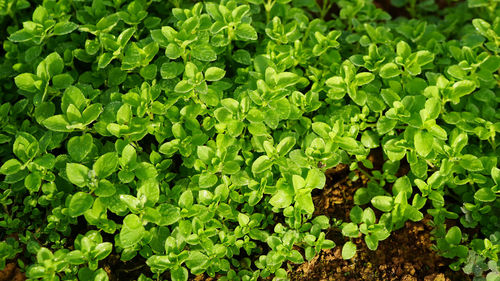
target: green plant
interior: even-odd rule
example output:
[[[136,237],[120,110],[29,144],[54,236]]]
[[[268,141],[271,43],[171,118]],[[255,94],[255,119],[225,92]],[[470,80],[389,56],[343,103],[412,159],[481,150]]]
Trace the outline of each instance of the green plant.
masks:
[[[301,263],[336,244],[325,237],[328,229],[336,228],[349,238],[362,237],[371,250],[409,220],[418,221],[431,214],[437,252],[456,261],[451,268],[495,280],[498,276],[498,245],[500,181],[498,134],[500,127],[499,103],[500,21],[497,0],[459,2],[439,10],[433,1],[391,1],[419,19],[393,18],[369,0],[345,1],[291,1],[225,0],[194,3],[190,1],[46,1],[29,4],[19,1],[8,4],[6,15],[16,19],[2,33],[4,55],[0,60],[0,172],[2,176],[0,202],[4,210],[0,215],[0,266],[19,252],[26,263],[29,280],[109,280],[99,262],[113,254],[125,262],[142,256],[152,274],[144,272],[138,280],[187,280],[190,274],[224,275],[221,280],[256,280],[267,277],[286,280],[286,263]],[[342,163],[350,166],[352,179],[365,176],[370,182],[356,191],[349,221],[315,215],[312,193],[325,187],[325,171]],[[375,170],[368,154],[376,149],[383,153],[383,167]],[[347,259],[356,256],[356,245],[350,240],[343,245],[342,256]],[[465,228],[478,228],[476,236],[465,235]],[[18,235],[18,243],[6,236]]]

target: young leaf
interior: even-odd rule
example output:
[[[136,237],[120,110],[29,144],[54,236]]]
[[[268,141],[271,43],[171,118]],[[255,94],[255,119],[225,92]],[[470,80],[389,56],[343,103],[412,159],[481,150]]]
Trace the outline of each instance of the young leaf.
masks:
[[[246,23],[241,23],[236,26],[235,33],[236,35],[239,40],[248,41],[253,41],[258,39],[258,36],[256,31],[250,24]]]
[[[386,79],[397,77],[399,74],[400,76],[401,71],[396,64],[391,62],[386,64],[381,67],[379,75],[383,78]]]
[[[342,248],[342,255],[343,259],[347,260],[353,258],[356,254],[357,247],[356,246],[353,242],[349,241],[347,242],[346,242]]]
[[[56,35],[63,35],[68,34],[72,32],[78,28],[78,25],[72,22],[60,22],[54,25],[53,34]]]
[[[208,81],[217,81],[223,78],[226,72],[222,69],[217,67],[211,67],[207,69],[205,73],[205,79]]]
[[[255,174],[261,173],[271,168],[273,164],[271,159],[267,156],[266,155],[262,155],[253,162],[252,167],[252,172]]]
[[[93,166],[93,170],[94,170],[98,178],[105,178],[109,176],[115,172],[117,168],[118,164],[118,158],[115,152],[109,152],[99,157]]]
[[[73,195],[70,201],[68,209],[68,214],[72,217],[76,217],[81,215],[91,208],[93,203],[93,198],[90,194],[83,192],[77,192],[77,193]]]
[[[92,148],[92,143],[93,139],[91,135],[89,134],[85,134],[81,136],[76,136],[70,139],[68,142],[67,146],[68,152],[71,158],[76,162],[81,162],[90,152]]]
[[[414,139],[415,149],[420,156],[425,157],[432,151],[432,149],[434,141],[434,137],[429,133],[425,131],[420,130],[415,133]]]
[[[85,186],[89,183],[90,179],[89,173],[90,169],[85,166],[81,164],[73,163],[68,163],[66,166],[66,174],[71,183],[72,183],[80,187],[84,187]]]

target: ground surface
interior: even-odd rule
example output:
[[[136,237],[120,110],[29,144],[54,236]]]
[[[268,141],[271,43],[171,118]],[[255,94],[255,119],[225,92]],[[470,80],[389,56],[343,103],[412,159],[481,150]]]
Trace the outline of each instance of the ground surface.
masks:
[[[433,244],[430,233],[431,228],[427,223],[431,220],[427,217],[418,223],[407,222],[404,228],[392,233],[390,237],[380,243],[376,251],[369,250],[362,239],[354,239],[358,249],[357,254],[352,260],[344,261],[341,255],[341,247],[346,240],[338,230],[332,230],[327,234],[327,238],[334,240],[338,246],[330,250],[324,250],[310,262],[295,266],[289,272],[292,280],[328,280],[343,281],[368,280],[373,281],[377,280],[430,281],[437,281],[472,280],[461,272],[454,272],[448,266],[452,261],[441,257],[429,247]],[[357,189],[365,184],[366,179],[361,179],[354,183],[348,180],[348,167],[340,166],[327,172],[327,185],[320,193],[313,197],[316,209],[315,215],[326,215],[333,218],[349,221],[349,211],[353,205],[353,195]]]
[[[21,271],[16,265],[15,263],[8,263],[5,268],[5,269],[0,271],[0,281],[22,281],[26,279],[24,275]]]

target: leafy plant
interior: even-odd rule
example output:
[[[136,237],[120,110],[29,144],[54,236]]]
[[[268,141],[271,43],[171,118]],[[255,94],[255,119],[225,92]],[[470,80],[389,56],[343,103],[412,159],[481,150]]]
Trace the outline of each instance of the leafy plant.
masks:
[[[440,10],[434,1],[391,1],[395,6],[404,7],[412,18],[392,17],[369,0],[345,1],[233,0],[207,1],[45,1],[0,1],[0,23],[5,26],[1,37],[4,54],[0,60],[0,145],[1,203],[0,266],[20,253],[19,260],[27,261],[26,272],[29,280],[109,280],[100,263],[112,254],[125,262],[142,257],[152,274],[143,273],[138,280],[187,280],[190,274],[205,274],[227,280],[287,279],[286,265],[311,260],[322,250],[337,246],[325,235],[333,227],[349,238],[362,237],[369,249],[376,250],[379,243],[410,221],[421,221],[426,213],[431,215],[436,252],[455,261],[451,267],[487,280],[498,280],[500,181],[498,134],[499,126],[500,11],[496,0],[474,0],[452,3]],[[313,194],[326,186],[325,171],[340,164],[350,165],[350,179],[367,178],[369,184],[356,190],[349,221],[316,215]],[[356,244],[348,240],[341,248],[344,259],[354,258],[357,251]],[[383,152],[380,169],[369,160],[371,151]],[[479,230],[468,236],[467,227]]]

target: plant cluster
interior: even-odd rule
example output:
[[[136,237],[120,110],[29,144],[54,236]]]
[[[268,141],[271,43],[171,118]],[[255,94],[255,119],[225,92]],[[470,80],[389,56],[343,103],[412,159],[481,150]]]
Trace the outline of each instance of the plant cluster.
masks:
[[[428,213],[432,218],[436,252],[455,261],[451,268],[475,275],[476,280],[499,280],[500,208],[499,131],[500,6],[498,0],[449,1],[443,10],[434,1],[392,0],[393,4],[408,12],[409,17],[392,16],[377,7],[372,0],[226,0],[201,2],[146,0],[46,0],[42,1],[0,0],[0,12],[2,51],[0,62],[0,203],[5,211],[0,214],[0,268],[16,255],[29,280],[109,280],[99,262],[114,254],[124,262],[142,256],[151,272],[138,278],[186,281],[190,274],[205,274],[227,280],[287,279],[287,264],[308,261],[322,250],[337,246],[325,236],[327,229],[337,228],[349,241],[341,246],[344,259],[356,256],[356,245],[348,239],[362,236],[370,250],[409,220],[418,222]],[[368,186],[357,189],[349,222],[315,215],[312,192],[325,186],[325,171],[342,163],[350,166],[353,181],[361,175],[369,179]],[[377,171],[368,157],[372,150],[383,150],[383,167]],[[405,164],[409,167],[407,174],[395,176]]]

